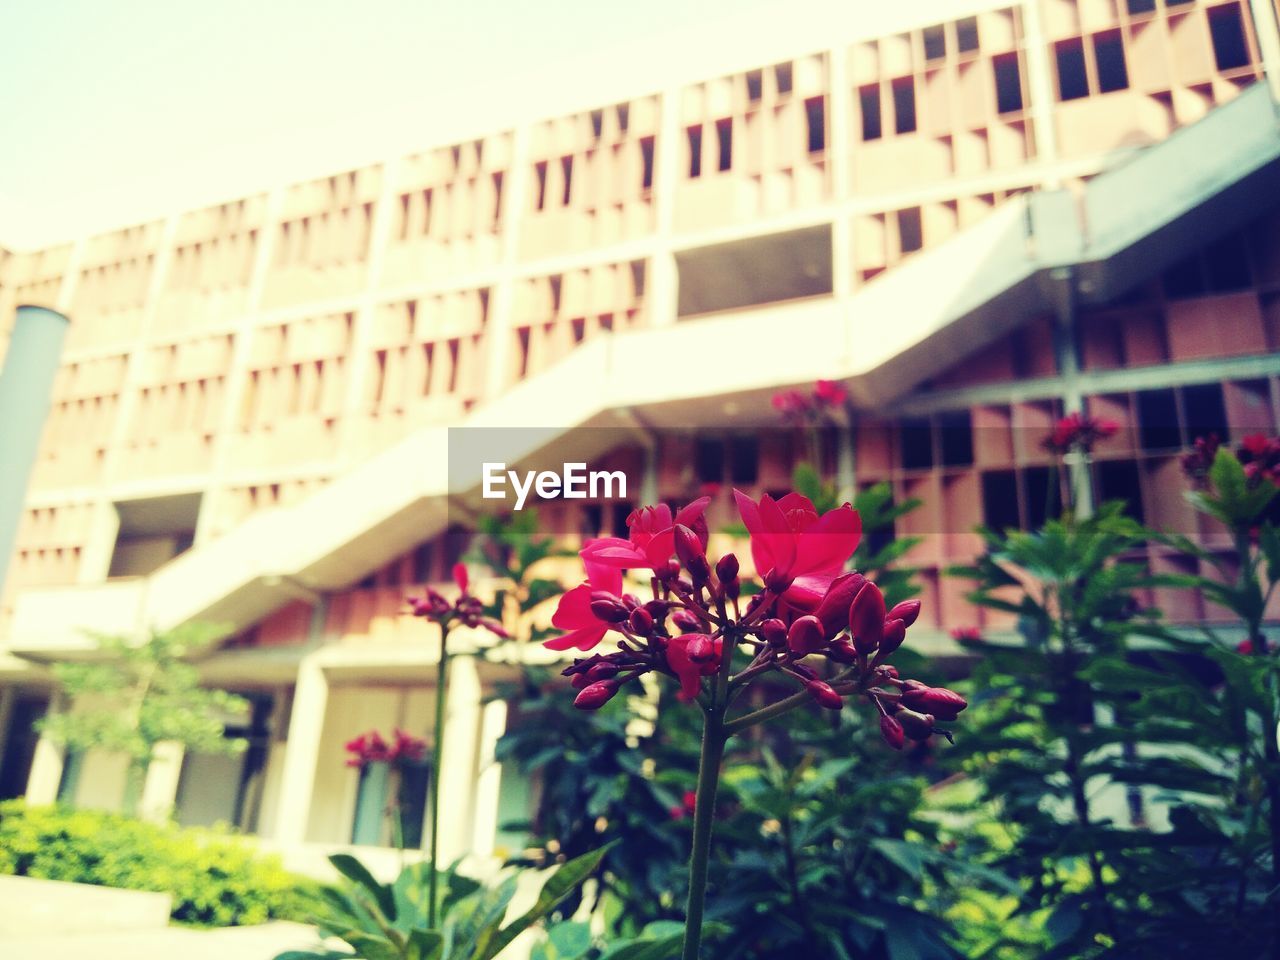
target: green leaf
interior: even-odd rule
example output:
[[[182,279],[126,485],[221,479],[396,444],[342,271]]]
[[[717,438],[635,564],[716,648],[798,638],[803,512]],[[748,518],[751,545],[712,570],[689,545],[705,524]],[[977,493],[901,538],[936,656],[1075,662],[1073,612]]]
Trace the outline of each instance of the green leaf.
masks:
[[[543,886],[535,903],[526,913],[492,936],[484,936],[477,944],[477,950],[474,960],[491,960],[525,930],[551,913],[557,905],[593,873],[609,850],[615,845],[616,841],[601,848],[583,855],[562,865],[551,875]]]
[[[1247,492],[1247,477],[1239,460],[1229,448],[1224,447],[1219,449],[1210,468],[1209,477],[1214,489],[1225,512],[1234,519],[1244,519],[1238,516]]]
[[[554,926],[547,931],[549,940],[556,952],[557,960],[576,960],[590,950],[592,939],[589,925],[583,922],[569,921]]]
[[[416,929],[410,934],[406,947],[406,960],[439,960],[443,952],[444,946],[443,936],[438,931],[423,929]]]
[[[330,862],[341,874],[369,892],[374,898],[375,902],[387,920],[394,922],[396,915],[396,906],[393,891],[389,886],[378,882],[364,865],[356,857],[346,854],[337,854],[329,857]]]
[[[362,960],[402,960],[402,955],[399,949],[388,940],[382,937],[369,934],[359,931],[352,930],[338,935],[341,939],[350,944]]]
[[[683,932],[654,939],[644,939],[616,945],[610,948],[602,955],[601,960],[667,960],[679,956],[683,946]]]

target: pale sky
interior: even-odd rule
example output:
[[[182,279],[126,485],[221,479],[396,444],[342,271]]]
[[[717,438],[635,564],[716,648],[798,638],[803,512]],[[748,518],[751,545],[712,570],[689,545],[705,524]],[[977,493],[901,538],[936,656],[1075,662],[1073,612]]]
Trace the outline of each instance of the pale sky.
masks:
[[[19,251],[145,220],[502,128],[516,119],[555,115],[766,62],[782,52],[815,51],[898,5],[885,0],[392,0],[5,0],[0,5],[0,245]]]

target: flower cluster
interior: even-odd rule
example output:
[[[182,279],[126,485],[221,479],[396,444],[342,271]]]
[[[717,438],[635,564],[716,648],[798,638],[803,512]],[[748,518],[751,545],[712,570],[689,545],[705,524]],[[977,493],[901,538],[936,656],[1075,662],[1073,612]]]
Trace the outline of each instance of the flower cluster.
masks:
[[[606,538],[588,543],[581,552],[587,580],[562,596],[552,624],[567,633],[545,642],[550,649],[592,651],[609,632],[618,635],[616,651],[579,658],[563,672],[579,692],[574,705],[587,710],[599,708],[631,682],[650,672],[675,678],[681,700],[726,703],[746,685],[767,674],[786,676],[799,687],[797,703],[807,698],[830,710],[842,709],[846,697],[862,697],[876,708],[885,740],[900,750],[906,738],[921,740],[941,731],[936,724],[956,719],[967,703],[957,693],[900,677],[888,661],[920,613],[920,602],[912,599],[888,609],[881,589],[860,574],[843,571],[862,534],[860,517],[847,503],[820,516],[809,499],[793,492],[776,501],[766,494],[758,502],[735,490],[738,511],[748,531],[755,569],[762,574],[760,589],[745,602],[738,558],[728,553],[714,562],[707,556],[706,497],[673,514],[667,505],[641,508],[628,518],[629,538]],[[648,571],[650,600],[622,592],[624,570]],[[740,649],[750,658],[735,672],[733,658]]]
[[[1280,437],[1269,437],[1261,433],[1245,436],[1234,452],[1243,469],[1251,487],[1265,480],[1280,487]],[[1197,487],[1203,488],[1208,485],[1210,470],[1222,444],[1216,433],[1195,439],[1192,450],[1183,455],[1181,462],[1184,473],[1190,478]]]
[[[482,602],[468,593],[469,583],[468,571],[464,564],[458,562],[452,569],[453,578],[459,590],[459,595],[456,601],[451,602],[439,592],[428,587],[423,597],[409,597],[408,602],[413,616],[426,618],[445,627],[456,623],[469,628],[483,627],[498,637],[505,640],[509,635],[498,620],[484,615]]]
[[[1095,418],[1077,412],[1067,415],[1056,422],[1051,433],[1041,443],[1045,450],[1056,455],[1064,455],[1073,451],[1089,453],[1097,442],[1115,435],[1120,429],[1119,423],[1109,419]]]
[[[425,741],[397,728],[394,732],[393,740],[389,743],[375,730],[369,731],[347,742],[344,746],[349,755],[345,765],[352,767],[363,767],[368,764],[381,762],[390,764],[403,763],[416,763],[422,759],[426,746]]]
[[[817,425],[827,422],[833,413],[845,406],[847,395],[845,388],[834,381],[818,380],[810,392],[795,390],[782,391],[773,395],[771,400],[773,408],[780,413],[786,421],[799,425]]]

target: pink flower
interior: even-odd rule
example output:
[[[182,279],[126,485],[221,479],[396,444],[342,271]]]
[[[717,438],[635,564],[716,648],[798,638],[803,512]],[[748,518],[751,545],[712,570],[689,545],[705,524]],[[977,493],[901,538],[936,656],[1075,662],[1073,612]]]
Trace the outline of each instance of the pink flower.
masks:
[[[814,398],[822,404],[831,407],[843,406],[847,398],[847,392],[843,386],[833,381],[827,380],[818,380],[815,384],[813,391]]]
[[[958,626],[950,630],[950,636],[958,642],[977,641],[982,639],[982,633],[980,628],[976,626]]]
[[[452,569],[452,576],[461,594],[466,595],[468,590],[469,580],[467,568],[463,563],[456,563]]]
[[[1120,430],[1120,424],[1113,420],[1102,418],[1095,418],[1076,412],[1058,420],[1049,436],[1042,442],[1042,446],[1051,453],[1062,455],[1075,449],[1088,453],[1098,441],[1115,435]]]
[[[553,650],[564,650],[575,647],[586,652],[596,646],[611,627],[611,621],[602,619],[593,612],[593,594],[602,592],[615,596],[621,593],[623,580],[621,568],[583,559],[588,574],[586,581],[562,595],[552,619],[552,626],[569,632],[544,642],[544,646]]]
[[[861,519],[848,503],[819,516],[810,499],[792,492],[775,502],[767,493],[757,503],[736,489],[734,493],[741,517],[751,536],[751,549],[757,571],[766,576],[766,585],[778,592],[786,591],[798,578],[838,574],[858,546],[861,532]]]
[[[686,703],[695,699],[701,688],[701,678],[712,676],[718,671],[723,650],[723,644],[720,638],[713,639],[705,634],[689,633],[672,638],[667,642],[666,657],[668,665],[679,681],[681,688],[678,699]],[[710,653],[709,658],[700,654]]]
[[[585,561],[621,569],[646,568],[655,570],[664,565],[674,552],[674,526],[684,525],[698,533],[706,545],[706,524],[702,515],[711,498],[704,496],[690,503],[673,516],[670,507],[665,504],[645,507],[632,513],[627,520],[630,533],[629,538],[607,537],[590,542],[580,553]]]

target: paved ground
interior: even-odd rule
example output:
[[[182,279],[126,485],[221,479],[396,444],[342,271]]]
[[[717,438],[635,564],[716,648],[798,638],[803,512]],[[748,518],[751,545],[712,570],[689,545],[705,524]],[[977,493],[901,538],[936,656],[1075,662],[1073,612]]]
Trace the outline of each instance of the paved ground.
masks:
[[[6,937],[0,940],[0,956],[7,960],[98,960],[271,960],[282,951],[315,945],[318,941],[313,928],[295,923],[275,922],[259,926],[203,930],[175,927],[150,930],[56,936],[51,935]]]

